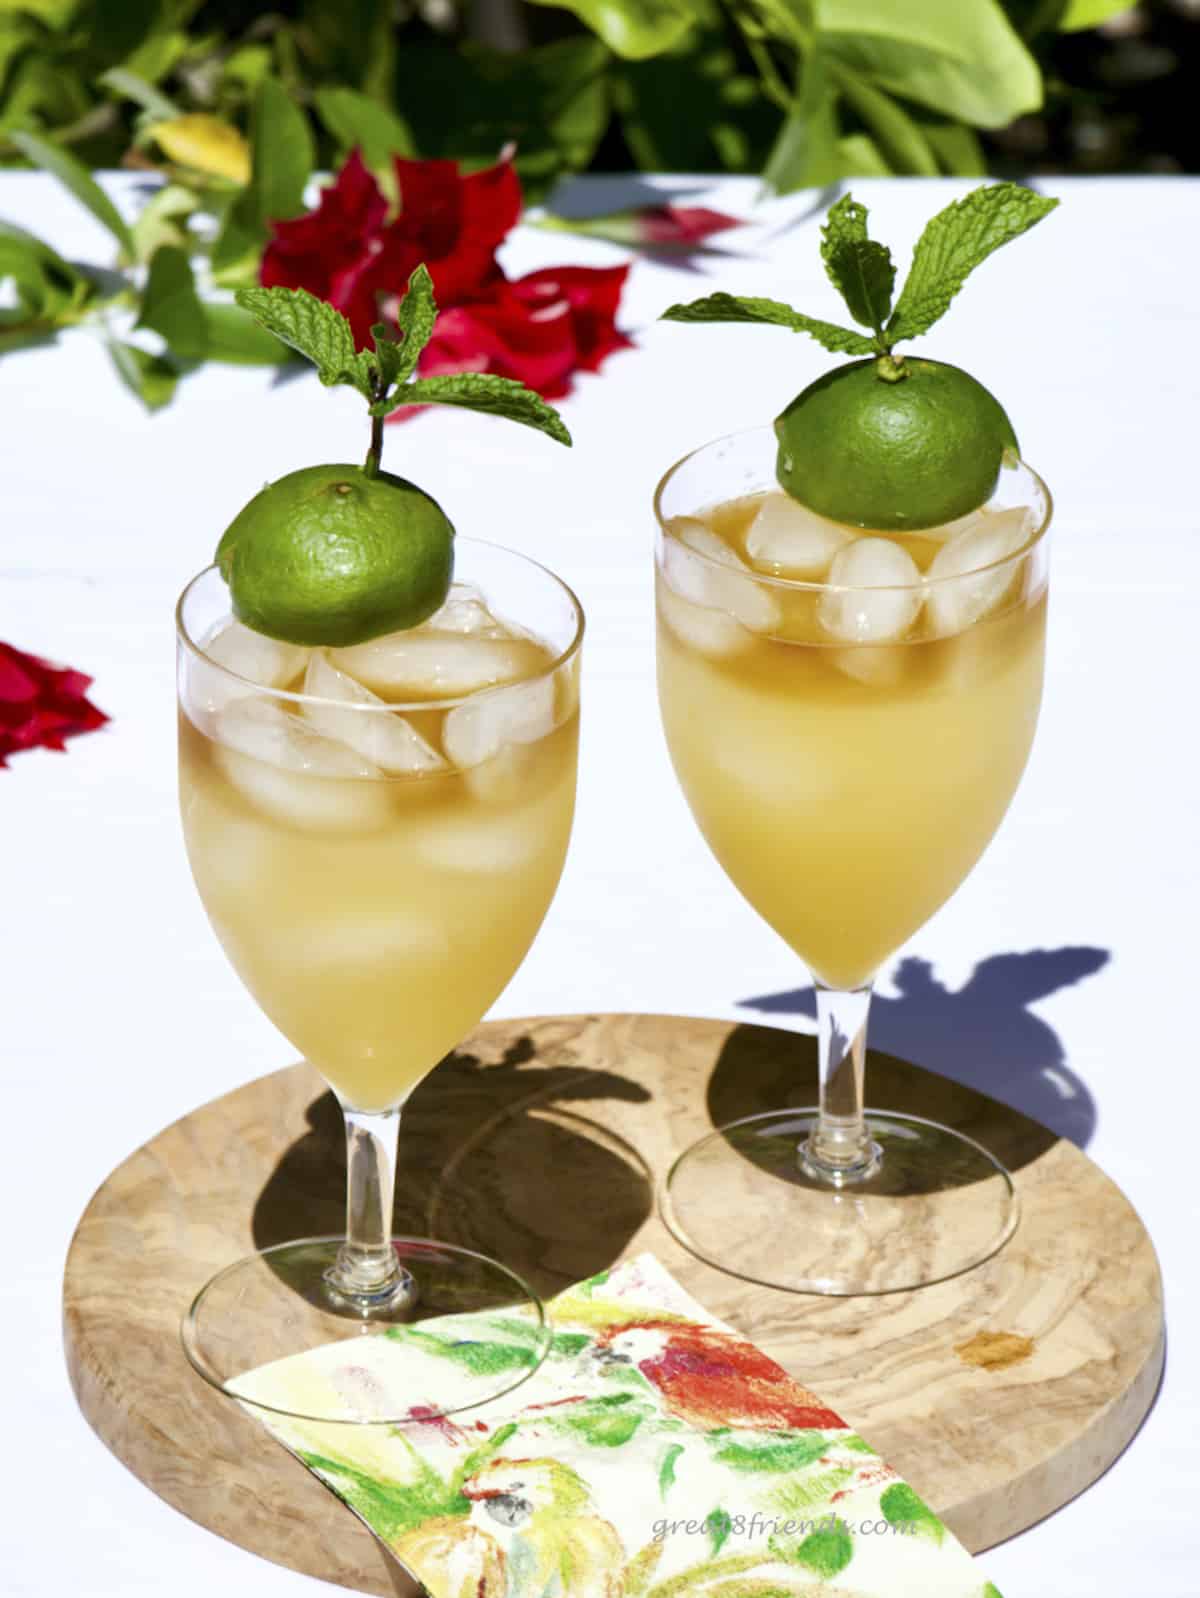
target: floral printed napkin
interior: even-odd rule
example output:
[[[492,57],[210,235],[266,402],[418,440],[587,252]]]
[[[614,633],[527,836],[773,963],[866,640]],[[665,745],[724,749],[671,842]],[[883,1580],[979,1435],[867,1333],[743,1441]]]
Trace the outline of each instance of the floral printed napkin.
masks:
[[[261,1367],[239,1381],[241,1396],[282,1407],[339,1400],[347,1419],[397,1411],[396,1394],[412,1395],[409,1425],[360,1427],[292,1421],[256,1410],[276,1436],[350,1506],[435,1598],[779,1598],[805,1593],[827,1598],[1001,1598],[968,1555],[914,1491],[812,1393],[696,1303],[652,1256],[646,1253],[564,1291],[548,1305],[554,1337],[544,1363],[506,1395],[453,1417],[422,1420],[423,1395],[469,1403],[472,1389],[511,1369],[514,1381],[537,1360],[538,1333],[519,1311],[444,1317],[378,1337],[348,1340]]]

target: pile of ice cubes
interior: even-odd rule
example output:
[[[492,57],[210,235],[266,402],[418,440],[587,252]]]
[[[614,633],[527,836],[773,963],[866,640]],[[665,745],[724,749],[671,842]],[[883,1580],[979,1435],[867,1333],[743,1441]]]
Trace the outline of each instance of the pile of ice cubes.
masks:
[[[941,544],[924,574],[902,543],[826,520],[783,493],[766,494],[746,534],[745,545],[752,567],[701,520],[682,516],[670,522],[662,560],[666,591],[661,602],[666,622],[691,646],[714,656],[732,654],[748,642],[747,633],[773,634],[784,621],[780,593],[755,577],[765,575],[824,585],[816,609],[822,633],[834,645],[888,645],[912,638],[924,612],[921,636],[947,636],[965,631],[1004,601],[1015,578],[1011,557],[1032,537],[1034,513],[1027,507],[980,509],[938,528],[922,530],[921,537]]]
[[[495,617],[474,585],[455,582],[443,607],[420,626],[343,649],[310,649],[273,640],[233,621],[204,644],[204,656],[235,676],[196,667],[200,712],[225,772],[255,805],[290,821],[301,803],[311,824],[356,827],[387,802],[369,783],[354,783],[354,793],[328,785],[287,782],[290,772],[335,779],[416,776],[461,769],[478,797],[500,797],[513,786],[507,767],[520,749],[550,733],[556,724],[556,686],[542,645]],[[458,700],[442,717],[440,749],[388,703],[397,701],[438,706],[441,701]],[[263,695],[259,688],[285,690],[294,685],[305,697],[290,701]]]

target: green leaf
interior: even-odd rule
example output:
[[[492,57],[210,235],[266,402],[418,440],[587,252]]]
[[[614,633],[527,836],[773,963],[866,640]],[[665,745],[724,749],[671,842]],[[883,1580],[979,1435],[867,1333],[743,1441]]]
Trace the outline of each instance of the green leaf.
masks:
[[[890,310],[895,278],[895,269],[888,247],[868,239],[865,208],[847,194],[830,209],[823,227],[821,251],[829,277],[844,299],[853,319],[871,328],[880,336]]]
[[[139,105],[157,119],[166,120],[181,116],[181,110],[170,98],[144,79],[123,67],[115,67],[100,75],[96,83],[122,98],[130,100]]]
[[[372,406],[372,414],[384,414],[400,405],[444,404],[501,416],[539,430],[561,443],[571,445],[570,435],[556,410],[520,382],[490,374],[461,374],[428,377],[406,384],[382,406]]]
[[[405,120],[394,111],[368,96],[350,88],[328,86],[317,90],[314,97],[318,115],[337,143],[343,157],[356,147],[361,149],[365,161],[369,167],[384,167],[392,156],[416,157],[417,149],[412,132]]]
[[[373,398],[373,359],[364,352],[356,352],[353,334],[348,320],[333,307],[304,289],[273,288],[241,288],[235,295],[236,302],[276,337],[312,362],[324,386],[346,383],[356,387],[369,400]]]
[[[842,177],[849,178],[861,176],[868,177],[893,175],[893,171],[873,139],[864,134],[851,134],[839,139],[839,161]]]
[[[823,49],[881,89],[924,105],[942,115],[987,128],[1002,127],[1017,116],[1041,107],[1042,83],[1038,66],[1007,18],[999,0],[921,0],[920,5],[889,0],[816,0],[815,18]]]
[[[818,187],[835,181],[840,173],[838,142],[839,134],[836,86],[820,54],[813,52],[804,63],[797,103],[783,123],[762,174],[764,183],[778,194],[786,194],[803,187]]]
[[[34,164],[58,178],[84,207],[111,232],[129,258],[135,256],[135,244],[130,230],[113,203],[79,161],[62,147],[28,130],[12,130],[8,136],[11,142]]]
[[[111,339],[106,344],[117,372],[123,382],[143,403],[149,411],[155,411],[168,404],[173,397],[179,376],[178,369],[166,358],[153,355],[134,345]]]
[[[560,176],[584,169],[593,158],[610,120],[609,81],[610,53],[598,39],[583,34],[518,54],[506,54],[467,43],[452,51],[443,45],[405,50],[399,82],[406,114],[418,135],[420,156],[458,159],[471,164],[491,164],[502,147],[513,141],[517,146],[515,165],[528,201],[536,199]]]
[[[827,1453],[830,1443],[819,1430],[781,1436],[771,1435],[751,1443],[734,1440],[721,1442],[714,1455],[716,1461],[740,1473],[795,1473],[803,1470]]]
[[[895,1482],[881,1494],[880,1505],[881,1513],[890,1525],[910,1529],[914,1535],[923,1537],[940,1545],[945,1536],[945,1527],[934,1513],[907,1483]]]
[[[282,365],[293,358],[290,348],[265,328],[247,311],[236,304],[202,302],[206,358],[228,364],[245,365]]]
[[[1011,182],[982,186],[938,213],[926,226],[916,246],[910,271],[886,329],[889,340],[909,339],[925,333],[943,315],[971,271],[1000,246],[1020,236],[1056,207],[1057,200],[1046,198]]]
[[[846,1526],[838,1521],[827,1527],[819,1527],[798,1543],[787,1543],[775,1537],[770,1538],[770,1547],[778,1556],[790,1562],[799,1564],[829,1581],[851,1562],[854,1550],[852,1538]]]
[[[936,176],[939,172],[938,162],[920,126],[894,99],[840,62],[831,62],[830,72],[846,101],[866,125],[893,172],[903,175]]]
[[[662,314],[662,319],[683,322],[727,322],[772,324],[807,333],[829,350],[854,355],[868,355],[875,352],[875,342],[858,332],[806,316],[783,303],[763,298],[736,296],[719,292],[690,303],[674,305]]]
[[[277,79],[264,76],[255,98],[251,132],[252,166],[250,182],[230,208],[213,250],[212,263],[216,281],[228,287],[255,281],[260,251],[268,235],[270,221],[293,218],[304,209],[303,195],[316,155],[307,119]]]
[[[174,354],[185,360],[202,360],[207,352],[207,339],[204,311],[196,291],[191,267],[187,255],[178,247],[166,244],[156,251],[151,261],[143,293],[137,327],[151,329],[163,337]]]
[[[664,1454],[658,1473],[658,1483],[660,1498],[664,1499],[674,1484],[676,1464],[680,1456],[684,1451],[682,1444],[675,1443],[668,1446]]]
[[[940,169],[949,175],[965,177],[986,177],[987,163],[980,140],[973,129],[960,123],[925,117],[920,122],[921,131],[937,159]]]
[[[252,174],[247,196],[251,215],[264,230],[271,221],[293,218],[304,210],[304,191],[315,161],[315,150],[307,117],[277,79],[266,76],[260,85],[254,108],[252,128]]]
[[[1113,16],[1130,9],[1130,0],[1069,0],[1059,25],[1061,31],[1079,31],[1095,27]]]
[[[642,59],[660,54],[679,40],[701,13],[687,0],[533,0],[534,4],[562,7],[571,11],[615,53],[627,59]]]
[[[43,330],[77,320],[79,311],[93,298],[94,290],[89,278],[36,236],[14,224],[0,221],[0,282],[12,282],[17,305],[0,311],[0,323],[13,332],[20,326],[29,331],[31,322]]]
[[[639,169],[672,172],[706,172],[720,169],[760,174],[778,132],[779,114],[764,92],[762,81],[731,48],[730,36],[715,15],[710,23],[691,30],[669,52],[646,60],[616,62],[607,76],[621,132]],[[680,115],[680,106],[687,106],[687,115]]]
[[[139,261],[149,261],[160,246],[166,244],[186,248],[188,241],[186,221],[202,204],[199,194],[181,185],[168,184],[156,191],[142,208],[131,227]]]
[[[733,1528],[732,1518],[728,1511],[719,1507],[711,1512],[705,1517],[709,1538],[709,1558],[715,1558],[727,1540]]]
[[[411,274],[406,292],[398,309],[397,322],[402,341],[397,343],[387,338],[384,324],[372,329],[383,381],[390,387],[395,382],[406,382],[416,369],[421,354],[432,335],[438,313],[433,294],[432,280],[426,267],[422,263]]]

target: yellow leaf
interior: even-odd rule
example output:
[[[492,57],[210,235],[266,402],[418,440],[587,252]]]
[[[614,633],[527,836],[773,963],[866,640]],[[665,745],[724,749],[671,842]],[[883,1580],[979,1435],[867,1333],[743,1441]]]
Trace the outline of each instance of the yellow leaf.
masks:
[[[170,160],[201,173],[226,179],[240,185],[248,184],[251,174],[251,157],[249,145],[238,129],[218,118],[207,114],[186,114],[153,126],[151,134],[161,149]]]

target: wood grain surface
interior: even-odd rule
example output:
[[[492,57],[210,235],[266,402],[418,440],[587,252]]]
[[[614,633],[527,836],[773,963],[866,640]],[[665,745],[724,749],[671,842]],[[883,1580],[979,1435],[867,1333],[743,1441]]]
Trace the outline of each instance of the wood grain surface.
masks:
[[[869,1056],[870,1103],[939,1119],[970,1133],[1010,1167],[1023,1204],[1014,1240],[985,1266],[931,1288],[868,1299],[820,1299],[772,1291],[730,1277],[694,1259],[671,1238],[654,1212],[654,1181],[678,1151],[717,1122],[816,1098],[814,1040],[771,1028],[665,1016],[596,1015],[486,1023],[423,1082],[403,1114],[396,1232],[429,1234],[496,1255],[548,1294],[627,1255],[650,1248],[698,1299],[801,1377],[877,1447],[973,1551],[986,1548],[1056,1510],[1103,1472],[1130,1440],[1156,1394],[1163,1360],[1162,1290],[1154,1248],[1128,1200],[1078,1148],[997,1101],[881,1053]],[[112,1172],[87,1207],[69,1252],[64,1285],[65,1346],[72,1383],[85,1416],[113,1452],[161,1498],[220,1535],[275,1562],[364,1592],[411,1593],[409,1579],[361,1523],[253,1420],[191,1372],[177,1330],[190,1299],[209,1276],[252,1248],[342,1229],[344,1158],[339,1109],[314,1073],[301,1064],[252,1082],[171,1125]]]

